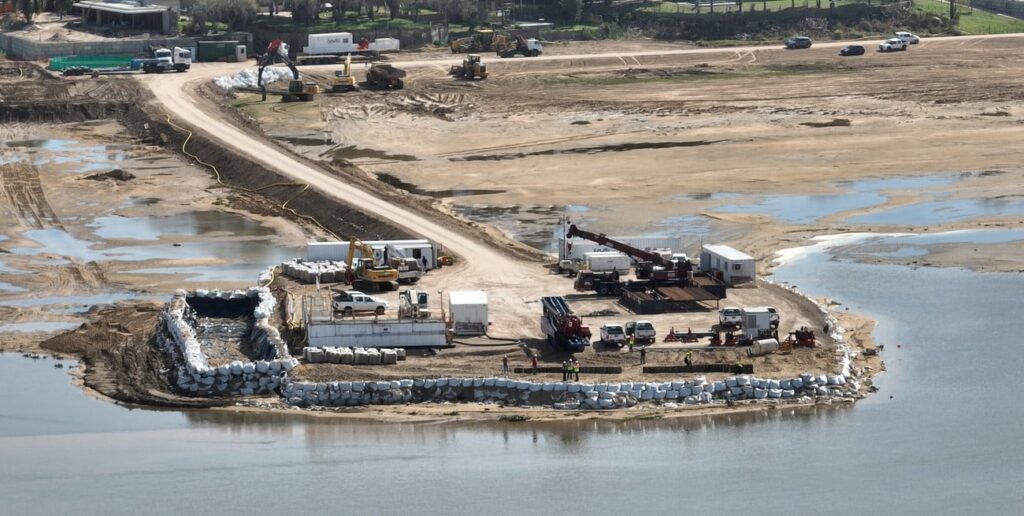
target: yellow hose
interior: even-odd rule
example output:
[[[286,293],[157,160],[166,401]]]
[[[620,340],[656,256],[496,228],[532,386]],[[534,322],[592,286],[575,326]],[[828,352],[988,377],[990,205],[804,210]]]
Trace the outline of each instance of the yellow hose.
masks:
[[[292,208],[288,207],[288,204],[310,188],[310,184],[295,182],[281,182],[269,184],[255,189],[251,189],[227,184],[223,180],[217,167],[200,159],[197,155],[190,153],[186,148],[188,143],[193,136],[193,132],[186,128],[177,125],[172,122],[170,115],[165,115],[167,123],[171,126],[188,134],[181,146],[182,153],[196,161],[198,163],[209,168],[214,172],[216,180],[220,185],[226,187],[249,193],[257,193],[263,190],[274,187],[290,187],[294,186],[301,187],[300,191],[282,203],[279,207],[295,216],[309,221],[338,240],[343,239],[326,227],[313,217],[300,213]]]

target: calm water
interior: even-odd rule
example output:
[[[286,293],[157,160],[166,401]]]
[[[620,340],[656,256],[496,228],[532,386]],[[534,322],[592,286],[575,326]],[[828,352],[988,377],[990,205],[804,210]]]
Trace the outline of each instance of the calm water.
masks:
[[[756,512],[771,514],[1017,514],[1024,503],[1024,442],[1019,437],[1024,364],[1017,313],[1024,275],[866,265],[834,260],[821,253],[797,258],[776,275],[816,295],[828,295],[879,320],[877,338],[886,345],[887,372],[877,378],[882,391],[852,408],[822,409],[806,413],[783,412],[685,422],[646,421],[617,424],[587,421],[567,424],[371,424],[259,415],[135,411],[85,397],[51,361],[33,361],[9,355],[0,359],[0,495],[6,514],[132,514],[257,513],[320,514],[585,513],[615,514]]]

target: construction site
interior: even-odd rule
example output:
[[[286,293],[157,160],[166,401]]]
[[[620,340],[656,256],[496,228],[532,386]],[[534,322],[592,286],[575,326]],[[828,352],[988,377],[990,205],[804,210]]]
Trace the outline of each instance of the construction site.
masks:
[[[872,321],[770,278],[776,252],[823,233],[924,228],[1014,227],[1021,222],[1001,209],[907,224],[887,221],[885,211],[918,204],[1021,195],[1012,143],[1019,135],[1017,82],[1024,69],[1008,56],[1024,42],[1018,37],[938,38],[905,55],[841,61],[830,46],[796,55],[777,49],[703,49],[659,43],[611,42],[541,47],[522,38],[462,54],[460,49],[389,54],[387,63],[353,54],[326,64],[302,63],[274,42],[251,63],[200,63],[181,73],[59,75],[33,63],[4,63],[0,83],[3,121],[2,184],[11,225],[2,235],[5,320],[25,328],[4,336],[3,349],[82,356],[84,385],[119,402],[176,407],[243,405],[268,410],[307,408],[357,415],[382,404],[441,414],[443,405],[462,402],[497,415],[549,409],[555,417],[593,410],[674,412],[747,410],[759,404],[809,405],[859,399],[871,391],[871,376],[884,369],[871,335]],[[896,93],[884,85],[912,73],[922,86]],[[986,88],[965,90],[959,85],[985,74]],[[971,155],[945,151],[954,132],[956,148],[972,145]],[[900,135],[884,134],[897,117]],[[956,198],[939,190],[958,183]],[[971,63],[984,52],[986,67]],[[1014,265],[977,262],[979,268]]]

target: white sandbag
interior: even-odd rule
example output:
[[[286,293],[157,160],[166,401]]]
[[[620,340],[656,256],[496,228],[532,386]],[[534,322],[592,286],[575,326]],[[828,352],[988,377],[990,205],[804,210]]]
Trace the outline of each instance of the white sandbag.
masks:
[[[568,384],[564,382],[558,382],[554,384],[554,392],[566,392],[568,387]]]
[[[449,380],[450,379],[444,378],[439,378],[434,381],[435,385],[435,386],[439,388],[448,386]]]
[[[542,384],[538,383],[531,383],[529,387],[529,391],[534,392],[538,392],[543,388]]]
[[[504,388],[508,386],[509,380],[505,378],[499,378],[495,380],[494,387],[499,388]]]
[[[645,400],[652,400],[654,396],[654,390],[647,390],[645,389],[641,394],[640,399]]]
[[[767,398],[768,392],[767,390],[758,388],[755,388],[753,394],[754,399],[763,399]]]
[[[673,389],[675,390],[670,390],[666,392],[665,397],[665,399],[670,400],[675,400],[679,399],[680,395],[680,391]]]
[[[730,388],[730,394],[735,397],[739,397],[743,395],[744,391],[743,387],[735,386]]]
[[[675,382],[672,382],[671,385],[671,390],[679,391],[682,387],[686,386],[685,382],[679,381]]]
[[[542,384],[542,388],[541,390],[545,392],[553,392],[554,390],[554,383],[548,382],[546,382]]]
[[[783,390],[782,391],[782,398],[791,398],[795,396],[795,391],[791,389],[785,389]]]
[[[712,394],[706,391],[701,393],[698,397],[698,399],[700,403],[709,403],[713,400]]]
[[[828,385],[842,385],[846,383],[845,377],[841,373],[836,375],[830,375],[828,378]]]
[[[690,388],[691,394],[692,395],[698,395],[704,391],[704,389],[702,385],[696,385]]]
[[[611,399],[599,399],[598,402],[598,406],[602,409],[610,409],[614,407],[614,401]]]
[[[730,389],[737,386],[738,384],[737,378],[733,377],[731,377],[726,379],[726,384],[729,389]]]
[[[596,384],[593,390],[599,393],[606,392],[607,388],[607,384]]]
[[[722,392],[726,390],[727,389],[726,382],[724,381],[717,381],[713,383],[713,392]]]
[[[483,385],[484,379],[482,378],[473,378],[471,386],[474,387],[482,387]]]
[[[793,388],[792,387],[792,380],[790,379],[784,379],[780,381],[779,382],[779,388],[784,390]]]
[[[660,390],[657,390],[653,391],[653,399],[657,400],[661,400],[665,399],[667,392],[667,391],[658,389]]]
[[[494,387],[495,385],[496,379],[494,378],[486,378],[485,380],[484,378],[483,386],[488,387]]]
[[[609,392],[617,393],[621,391],[622,389],[620,384],[607,384],[606,387],[606,391]]]
[[[437,380],[433,379],[424,379],[423,384],[423,388],[425,389],[429,389],[434,388],[437,384]]]
[[[750,386],[751,384],[751,378],[748,376],[739,376],[741,377],[737,377],[737,385],[742,386]]]
[[[768,397],[771,398],[781,398],[782,393],[782,389],[769,389],[768,392]]]
[[[600,399],[612,399],[615,397],[613,393],[610,393],[606,391],[602,391],[604,392],[597,392],[597,397]]]
[[[687,386],[685,386],[679,389],[679,396],[682,398],[692,395],[692,388]]]

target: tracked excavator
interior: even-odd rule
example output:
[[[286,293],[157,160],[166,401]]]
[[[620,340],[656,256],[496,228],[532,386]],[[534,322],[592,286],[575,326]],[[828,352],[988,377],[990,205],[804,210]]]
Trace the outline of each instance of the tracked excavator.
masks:
[[[295,64],[288,56],[288,46],[282,40],[276,39],[269,43],[264,52],[258,59],[258,68],[257,85],[265,102],[268,93],[281,95],[283,100],[311,101],[315,95],[319,93],[319,86],[313,82],[306,82],[300,79],[300,74]],[[262,80],[264,69],[278,62],[284,63],[292,71],[293,78],[289,83],[287,91],[268,91]]]
[[[353,285],[362,284],[377,290],[392,290],[393,284],[399,280],[399,271],[388,265],[376,265],[374,250],[370,246],[351,236],[349,246],[346,263],[347,282]],[[363,256],[355,261],[355,254],[357,250],[361,252]]]

